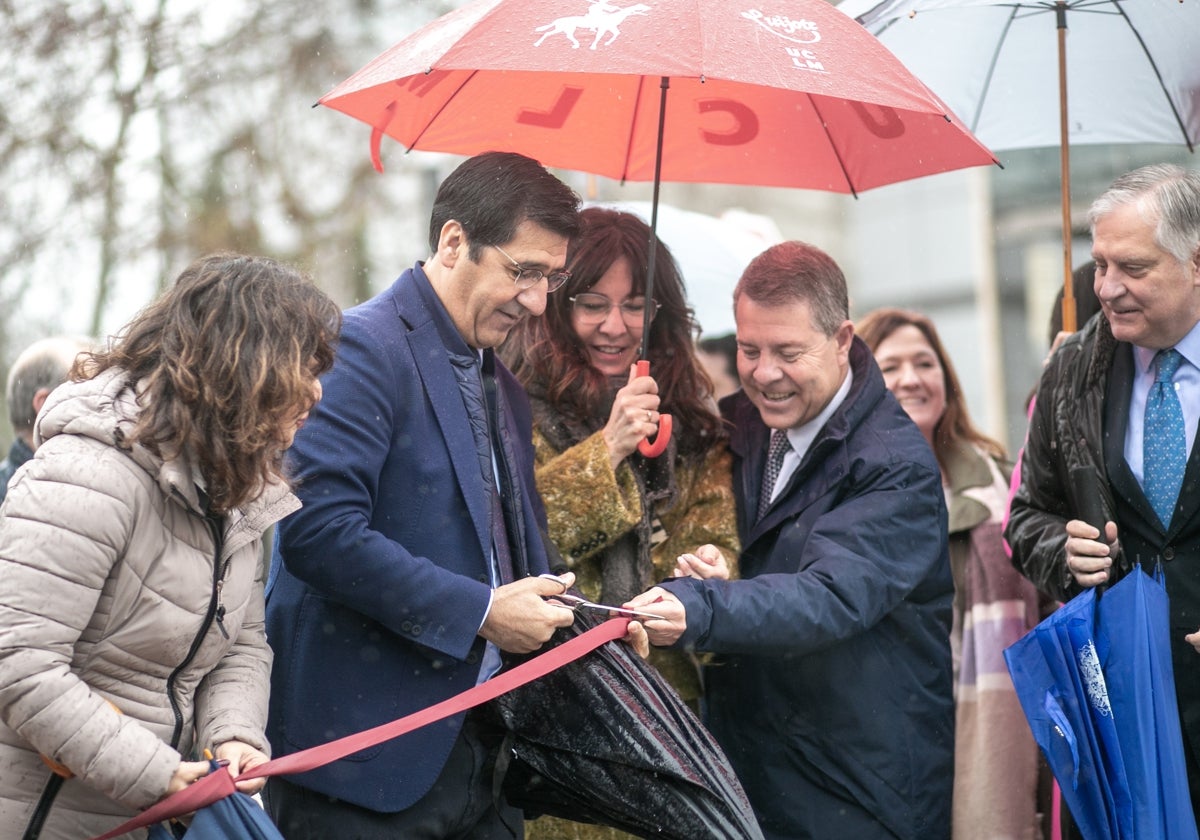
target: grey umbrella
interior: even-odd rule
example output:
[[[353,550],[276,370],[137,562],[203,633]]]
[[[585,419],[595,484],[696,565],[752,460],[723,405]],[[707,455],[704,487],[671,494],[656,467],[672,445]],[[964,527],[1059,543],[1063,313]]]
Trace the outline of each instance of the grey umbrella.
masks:
[[[844,0],[837,8],[857,19],[951,107],[976,136],[994,150],[1060,146],[1064,290],[1064,329],[1075,330],[1075,307],[1071,285],[1070,150],[1071,144],[1155,143],[1185,145],[1192,151],[1200,135],[1200,4],[1194,0],[873,0]]]

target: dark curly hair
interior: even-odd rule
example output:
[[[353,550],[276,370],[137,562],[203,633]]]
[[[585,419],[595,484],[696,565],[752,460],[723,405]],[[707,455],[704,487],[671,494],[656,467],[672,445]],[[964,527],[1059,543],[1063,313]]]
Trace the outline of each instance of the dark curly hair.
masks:
[[[564,286],[549,296],[544,317],[527,319],[512,332],[501,353],[520,381],[529,388],[533,382],[545,389],[546,398],[567,416],[586,421],[601,412],[610,388],[608,377],[593,367],[573,325],[571,296],[590,290],[618,258],[625,257],[631,269],[634,295],[645,294],[650,237],[649,226],[635,214],[595,207],[582,210],[580,235],[571,242],[566,263],[573,276]],[[650,327],[648,347],[652,374],[658,383],[662,412],[673,414],[679,431],[675,443],[682,454],[701,455],[726,434],[722,422],[713,407],[712,384],[695,355],[694,342],[699,330],[687,302],[680,270],[666,246],[658,239],[653,297],[662,305]]]
[[[200,258],[185,269],[170,288],[124,327],[108,349],[82,354],[72,370],[72,379],[89,379],[110,368],[121,368],[137,386],[141,413],[125,445],[138,444],[166,460],[193,452],[214,512],[224,513],[254,498],[267,482],[283,476],[282,428],[308,407],[315,377],[331,368],[342,315],[336,304],[300,272],[268,258],[221,253]]]

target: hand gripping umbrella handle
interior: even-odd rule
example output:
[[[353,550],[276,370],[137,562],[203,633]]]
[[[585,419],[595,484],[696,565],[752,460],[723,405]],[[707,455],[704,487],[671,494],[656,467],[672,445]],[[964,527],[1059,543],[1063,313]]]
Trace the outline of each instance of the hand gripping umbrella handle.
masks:
[[[653,442],[648,437],[638,443],[638,450],[644,457],[653,458],[660,456],[666,449],[669,443],[673,427],[673,417],[669,414],[660,414],[659,427],[658,432]],[[650,365],[649,360],[638,360],[636,370],[637,376],[648,376]]]

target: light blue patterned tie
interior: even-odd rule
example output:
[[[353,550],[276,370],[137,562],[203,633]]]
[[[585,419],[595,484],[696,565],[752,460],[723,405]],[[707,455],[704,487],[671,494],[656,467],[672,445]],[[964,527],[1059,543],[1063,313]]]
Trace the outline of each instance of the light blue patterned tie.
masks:
[[[1165,528],[1169,527],[1183,479],[1186,463],[1186,434],[1182,408],[1173,383],[1173,377],[1183,359],[1178,351],[1171,349],[1157,353],[1157,374],[1147,399],[1143,436],[1143,487],[1146,496]]]

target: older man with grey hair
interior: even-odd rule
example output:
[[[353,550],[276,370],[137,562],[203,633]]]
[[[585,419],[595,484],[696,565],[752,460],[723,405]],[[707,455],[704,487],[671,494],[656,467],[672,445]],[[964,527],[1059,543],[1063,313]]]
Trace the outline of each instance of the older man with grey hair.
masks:
[[[5,396],[14,433],[14,439],[7,457],[0,464],[0,503],[5,498],[9,481],[20,466],[32,457],[35,449],[34,424],[38,413],[49,394],[60,384],[66,380],[77,355],[91,346],[91,342],[84,338],[57,336],[36,341],[20,354],[9,371]]]
[[[1023,461],[1022,482],[1014,498],[1007,533],[1016,566],[1047,594],[1065,600],[1089,587],[1110,583],[1131,572],[1138,561],[1148,571],[1162,562],[1170,601],[1171,648],[1192,803],[1200,811],[1200,588],[1200,448],[1195,445],[1200,417],[1200,172],[1160,163],[1121,175],[1093,204],[1089,212],[1095,268],[1094,289],[1103,309],[1053,354],[1042,376]]]

